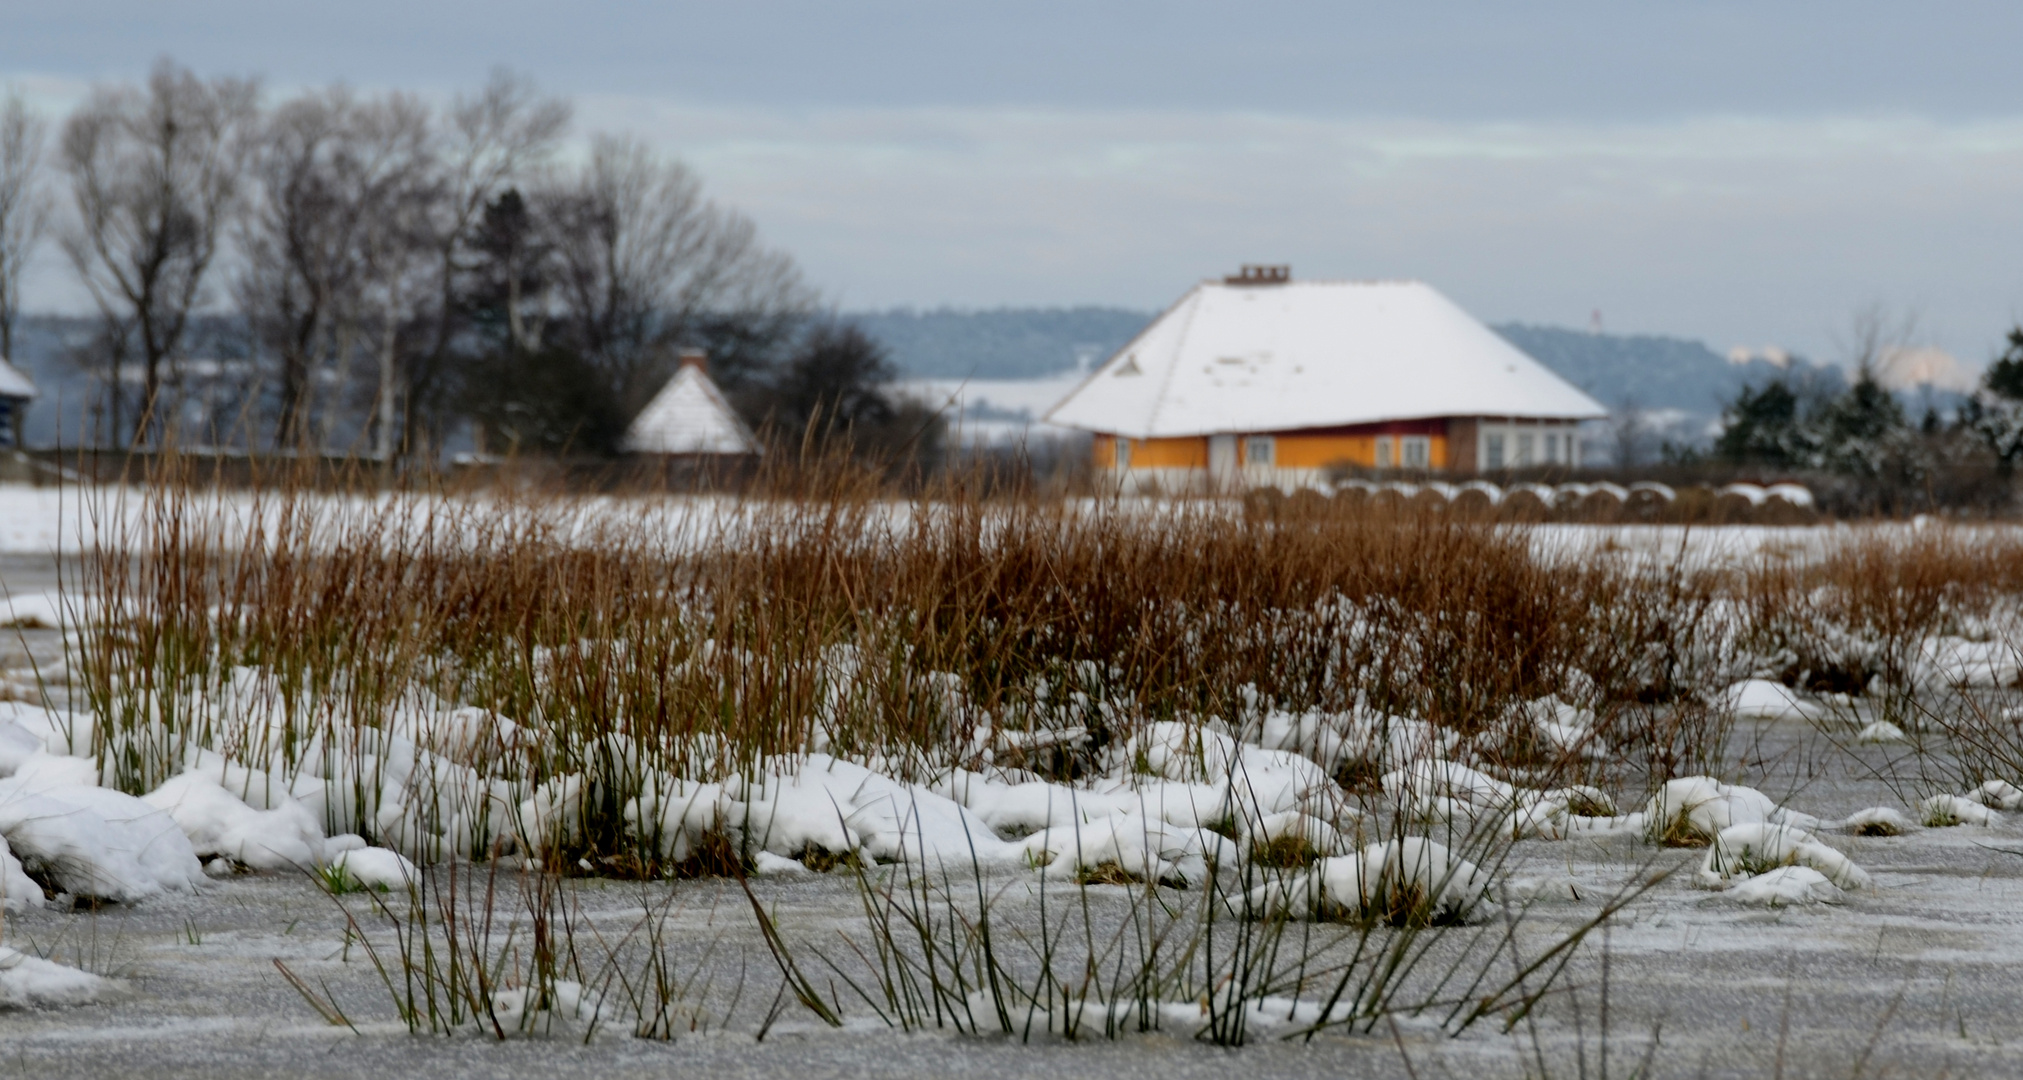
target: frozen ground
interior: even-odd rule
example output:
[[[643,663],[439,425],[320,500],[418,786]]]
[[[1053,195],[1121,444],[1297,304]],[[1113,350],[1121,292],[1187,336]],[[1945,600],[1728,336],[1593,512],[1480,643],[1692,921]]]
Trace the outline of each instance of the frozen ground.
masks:
[[[1412,1022],[1366,1036],[1321,1035],[1314,1043],[1222,1050],[1169,1035],[1072,1044],[900,1034],[858,1026],[832,1033],[792,1005],[762,1043],[751,1036],[780,982],[741,893],[721,879],[643,886],[588,879],[577,886],[588,925],[618,933],[672,893],[674,938],[721,992],[744,973],[747,989],[726,1033],[682,1037],[668,1046],[615,1034],[509,1041],[407,1035],[334,902],[302,873],[265,871],[205,882],[198,890],[82,912],[39,907],[4,915],[5,945],[111,979],[97,1002],[75,1007],[0,1008],[0,1076],[357,1075],[375,1070],[474,1076],[783,1075],[1193,1076],[1198,1075],[1452,1076],[1591,1075],[1629,1075],[1656,1037],[1649,1076],[2019,1075],[2023,1062],[2023,812],[1980,826],[1918,830],[1902,837],[1820,836],[1869,875],[1836,904],[1756,908],[1694,882],[1704,852],[1652,846],[1628,831],[1520,841],[1506,876],[1545,883],[1521,933],[1533,952],[1596,913],[1605,898],[1641,872],[1680,868],[1593,938],[1553,997],[1510,1033],[1486,1023],[1453,1040]],[[1919,799],[1945,788],[1895,744],[1855,746],[1849,722],[1821,731],[1808,719],[1775,709],[1776,717],[1743,723],[1720,778],[1759,789],[1783,806],[1828,820],[1880,805],[1914,816]],[[1543,544],[1603,543],[1660,558],[1684,542],[1716,561],[1776,548],[1802,555],[1826,530],[1590,530],[1540,530]],[[756,881],[785,934],[814,939],[863,926],[860,897],[850,876],[837,874]],[[53,527],[0,518],[0,585],[15,596],[45,595],[58,580]],[[0,631],[0,670],[56,662],[62,645],[55,630]],[[1037,890],[1073,891],[1014,869],[996,868],[1010,920],[1030,919]],[[281,976],[276,960],[335,999],[360,1030],[328,1025]],[[1649,791],[1610,791],[1625,810],[1641,805]],[[1122,911],[1121,892],[1096,887],[1096,903]]]
[[[988,1075],[1225,1076],[1233,1068],[1262,1075],[1408,1076],[1399,1043],[1418,1076],[1516,1076],[1538,1071],[1538,1053],[1553,1076],[1600,1068],[1602,947],[1592,946],[1536,1023],[1506,1035],[1486,1025],[1454,1041],[1417,1029],[1223,1051],[1167,1035],[1072,1044],[864,1032],[830,1033],[796,1009],[760,1044],[749,1033],[778,979],[736,886],[716,880],[648,886],[586,880],[578,892],[591,924],[617,928],[674,889],[674,922],[698,954],[712,940],[719,988],[749,972],[743,1034],[685,1037],[664,1046],[620,1036],[493,1043],[485,1039],[407,1036],[331,900],[299,874],[251,874],[209,884],[203,893],[84,913],[33,911],[9,917],[8,938],[18,946],[118,977],[114,999],[74,1009],[0,1011],[0,1068],[26,1076],[185,1075],[358,1075],[376,1068],[444,1075],[629,1076],[695,1069],[722,1076]],[[1516,873],[1570,878],[1584,899],[1540,903],[1527,932],[1536,943],[1597,910],[1601,899],[1647,864],[1691,863],[1620,916],[1607,932],[1611,1075],[1626,1075],[1657,1033],[1654,1076],[1769,1076],[1782,1055],[1785,1076],[1851,1076],[1866,1053],[1868,1075],[2014,1076],[2023,1062],[2023,833],[2001,822],[1991,828],[1932,829],[1897,838],[1836,837],[1831,841],[1874,877],[1839,905],[1756,910],[1690,883],[1700,852],[1654,848],[1631,837],[1522,843]],[[1832,816],[1903,801],[1852,760],[1822,750],[1809,723],[1778,719],[1743,733],[1739,774],[1807,812]],[[859,925],[858,892],[845,874],[756,883],[787,934]],[[275,972],[276,957],[312,984],[324,984],[364,1034],[326,1024]],[[1014,897],[1039,887],[1021,879]]]

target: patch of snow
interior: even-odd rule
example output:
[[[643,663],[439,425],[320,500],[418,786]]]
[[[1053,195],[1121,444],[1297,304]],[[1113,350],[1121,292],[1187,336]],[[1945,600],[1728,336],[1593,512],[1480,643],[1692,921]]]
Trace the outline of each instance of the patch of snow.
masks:
[[[40,1008],[78,1006],[98,1001],[114,989],[116,984],[97,975],[36,957],[5,946],[0,946],[0,1008]]]
[[[1863,744],[1891,744],[1908,742],[1908,735],[1898,726],[1885,720],[1876,720],[1863,727],[1856,737],[1857,742]]]
[[[1820,827],[1818,818],[1783,808],[1761,792],[1748,787],[1725,784],[1710,777],[1698,776],[1669,780],[1647,803],[1643,817],[1648,840],[1711,844],[1724,830],[1739,824],[1786,824],[1805,831]]]
[[[1800,700],[1794,691],[1780,683],[1768,679],[1752,678],[1734,684],[1724,691],[1720,699],[1721,706],[1738,718],[1759,719],[1809,718],[1818,714],[1818,707]]]
[[[1838,827],[1844,831],[1860,835],[1898,836],[1914,831],[1918,828],[1908,816],[1895,809],[1887,807],[1874,807],[1859,811],[1842,820]]]
[[[383,891],[403,890],[417,880],[418,871],[414,864],[398,853],[384,848],[365,847],[348,849],[337,853],[330,861],[329,868],[333,874],[340,873],[361,887]]]
[[[18,774],[0,782],[0,833],[23,863],[37,866],[65,892],[116,902],[134,902],[169,891],[192,890],[203,880],[203,870],[190,843],[171,816],[147,802],[109,789],[73,784],[37,783],[37,778]]]
[[[1817,871],[1841,888],[1866,888],[1870,882],[1868,874],[1837,850],[1817,841],[1809,832],[1786,825],[1751,823],[1730,826],[1720,832],[1704,859],[1696,880],[1703,886],[1719,888],[1734,880],[1745,880],[1783,866],[1805,866]]]
[[[1821,903],[1838,904],[1844,899],[1844,892],[1819,871],[1807,866],[1784,866],[1744,880],[1727,890],[1724,895],[1735,902],[1747,905],[1775,907],[1798,906]]]
[[[1492,878],[1487,873],[1441,844],[1418,836],[1371,844],[1357,854],[1320,860],[1304,870],[1251,889],[1246,902],[1252,912],[1303,918],[1393,916],[1412,906],[1425,905],[1425,915],[1437,920],[1463,921],[1472,916],[1484,899]]]
[[[193,771],[177,776],[142,798],[170,815],[188,839],[198,857],[221,856],[253,868],[309,870],[324,864],[326,856],[323,832],[311,812],[296,801],[284,797],[273,809],[255,809],[207,776]]]
[[[1920,805],[1920,816],[1923,824],[1932,827],[1949,827],[1962,825],[1983,826],[1992,826],[2000,815],[1978,802],[1965,797],[1943,794],[1927,797]]]

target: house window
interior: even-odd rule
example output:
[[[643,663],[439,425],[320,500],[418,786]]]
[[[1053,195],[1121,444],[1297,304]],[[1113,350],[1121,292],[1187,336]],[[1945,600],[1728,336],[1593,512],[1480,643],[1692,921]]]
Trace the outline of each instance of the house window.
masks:
[[[1546,433],[1545,438],[1545,461],[1550,464],[1556,464],[1559,460],[1559,436],[1555,433]]]
[[[1268,436],[1252,436],[1245,441],[1244,456],[1246,465],[1261,466],[1271,466],[1275,464],[1275,438]]]
[[[1406,468],[1419,469],[1430,469],[1430,438],[1425,436],[1407,436],[1402,439],[1402,463]]]
[[[1484,468],[1489,469],[1500,469],[1504,467],[1506,459],[1505,436],[1500,433],[1486,435],[1484,442]]]
[[[1393,467],[1393,440],[1388,436],[1379,436],[1375,442],[1375,448],[1374,467],[1380,469],[1388,469]]]
[[[1517,436],[1516,466],[1521,467],[1529,466],[1535,463],[1536,437],[1533,433],[1522,433]]]
[[[1119,437],[1114,440],[1114,467],[1121,470],[1130,468],[1131,462],[1131,449],[1129,440]]]

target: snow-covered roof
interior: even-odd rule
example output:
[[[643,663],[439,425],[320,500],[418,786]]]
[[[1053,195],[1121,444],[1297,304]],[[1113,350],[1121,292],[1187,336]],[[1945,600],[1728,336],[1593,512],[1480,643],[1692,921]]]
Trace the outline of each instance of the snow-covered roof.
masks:
[[[27,375],[4,360],[0,360],[0,398],[32,399],[38,396],[38,391]]]
[[[624,450],[641,453],[676,454],[760,454],[758,440],[731,407],[700,365],[684,364],[633,422],[624,441]]]
[[[1296,281],[1280,284],[1202,282],[1046,414],[1050,423],[1139,438],[1304,429],[1455,415],[1577,420],[1608,415],[1602,406],[1477,321],[1430,286],[1417,282]]]

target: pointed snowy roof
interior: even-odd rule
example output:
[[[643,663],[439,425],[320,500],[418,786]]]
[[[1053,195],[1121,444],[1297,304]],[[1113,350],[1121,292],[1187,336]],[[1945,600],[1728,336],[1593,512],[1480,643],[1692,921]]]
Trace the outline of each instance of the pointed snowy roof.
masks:
[[[4,360],[0,360],[0,398],[32,399],[38,396],[38,391],[26,374]]]
[[[640,453],[667,454],[759,454],[761,450],[756,437],[735,413],[700,363],[684,362],[675,374],[633,422],[624,441],[624,450]]]
[[[1045,420],[1066,426],[1139,438],[1291,430],[1449,416],[1585,419],[1608,415],[1597,402],[1484,326],[1434,289],[1420,282],[1293,281],[1271,284],[1207,282],[1197,285],[1051,410]]]

